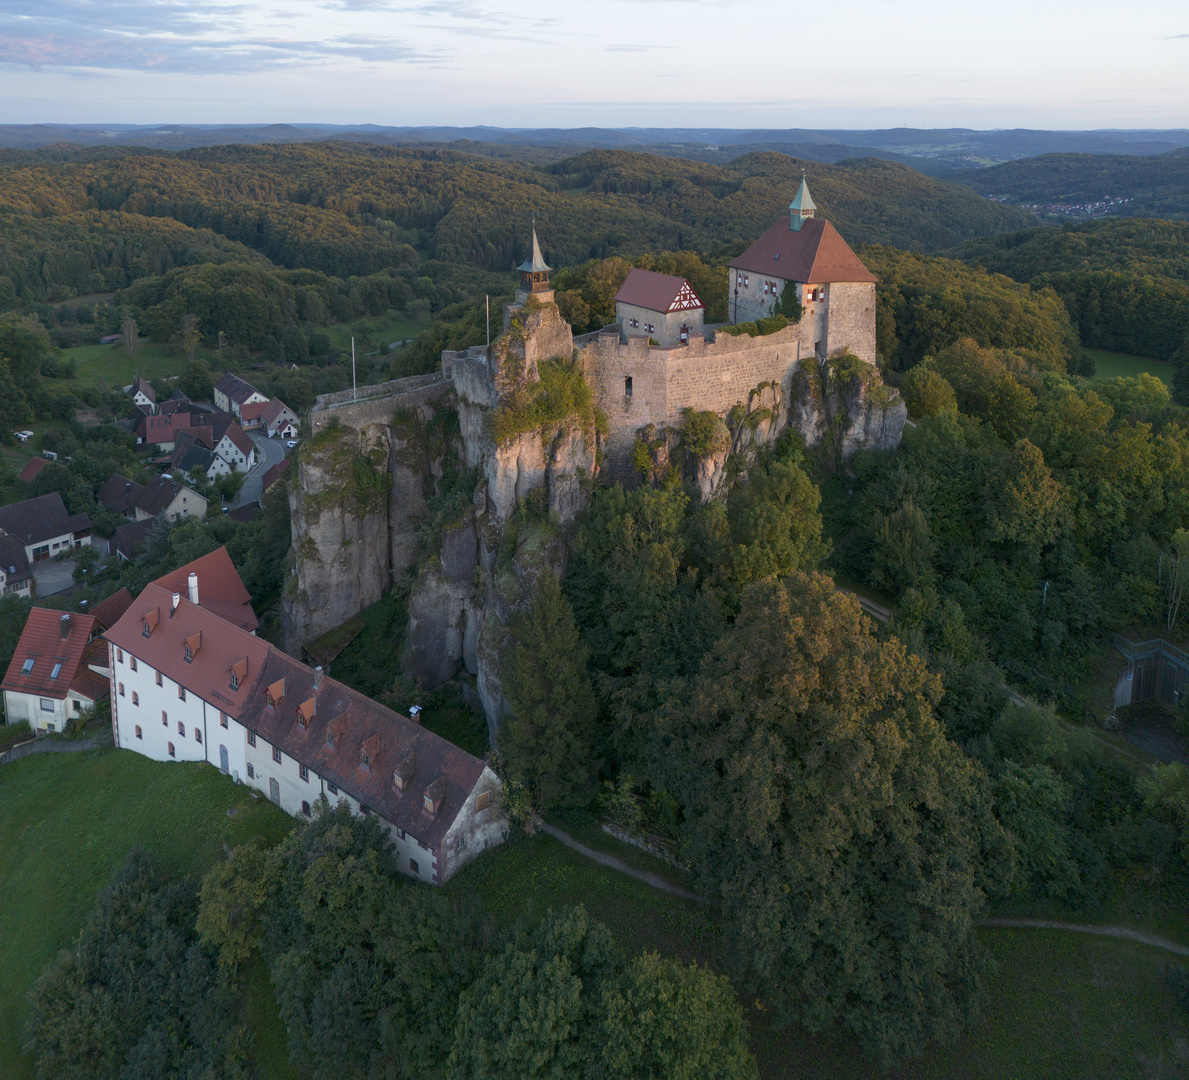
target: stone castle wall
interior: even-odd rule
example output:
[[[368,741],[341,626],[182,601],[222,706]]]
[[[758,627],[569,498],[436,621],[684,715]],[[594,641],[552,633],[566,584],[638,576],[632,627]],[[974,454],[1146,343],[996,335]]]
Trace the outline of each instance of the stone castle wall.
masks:
[[[312,431],[316,434],[327,424],[332,416],[342,425],[361,430],[373,424],[389,425],[394,412],[440,401],[453,392],[453,384],[447,373],[440,371],[429,374],[401,379],[318,396],[310,414]]]
[[[876,302],[876,285],[871,282],[833,282],[826,287],[826,332],[823,339],[827,344],[825,350],[827,356],[840,348],[849,348],[855,355],[871,364],[876,362],[875,316]]]
[[[709,331],[705,337],[692,337],[689,345],[669,348],[651,347],[636,337],[623,343],[617,329],[602,331],[575,339],[586,379],[595,392],[597,403],[607,416],[609,428],[606,455],[612,477],[622,480],[630,471],[631,452],[638,430],[648,424],[677,426],[685,408],[727,414],[738,402],[746,405],[749,391],[767,381],[781,385],[783,401],[789,399],[792,378],[801,358],[814,355],[813,320],[807,319],[766,337],[735,336]],[[630,396],[625,393],[625,381],[632,379]]]

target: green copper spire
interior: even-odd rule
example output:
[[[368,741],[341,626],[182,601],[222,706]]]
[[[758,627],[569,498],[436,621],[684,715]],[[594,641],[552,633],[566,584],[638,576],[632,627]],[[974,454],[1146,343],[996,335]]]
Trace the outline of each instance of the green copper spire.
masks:
[[[543,258],[537,238],[534,221],[532,232],[532,242],[530,256],[516,269],[523,273],[548,273],[552,268],[546,264]]]
[[[816,207],[809,193],[803,170],[801,184],[789,208],[790,212],[790,229],[796,232],[800,229],[804,221],[813,218]]]

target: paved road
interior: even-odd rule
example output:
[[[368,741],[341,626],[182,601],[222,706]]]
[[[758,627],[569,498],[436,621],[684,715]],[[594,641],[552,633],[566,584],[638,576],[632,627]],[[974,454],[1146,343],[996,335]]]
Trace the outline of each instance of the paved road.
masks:
[[[269,468],[283,460],[286,451],[283,439],[268,439],[263,433],[249,433],[258,450],[258,463],[249,473],[246,478],[236,501],[229,505],[228,509],[234,509],[261,500],[263,475]]]

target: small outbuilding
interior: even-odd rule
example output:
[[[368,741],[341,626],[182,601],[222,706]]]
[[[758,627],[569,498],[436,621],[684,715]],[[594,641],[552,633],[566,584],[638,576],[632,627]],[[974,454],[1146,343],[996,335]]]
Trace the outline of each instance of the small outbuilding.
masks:
[[[633,268],[615,297],[617,322],[623,335],[627,337],[645,337],[664,347],[688,344],[691,335],[703,336],[705,305],[685,278]]]

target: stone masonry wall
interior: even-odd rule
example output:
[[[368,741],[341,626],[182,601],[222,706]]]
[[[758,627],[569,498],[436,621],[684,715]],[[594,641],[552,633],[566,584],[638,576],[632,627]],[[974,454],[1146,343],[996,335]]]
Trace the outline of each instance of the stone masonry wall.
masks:
[[[359,401],[353,402],[353,391],[349,390],[318,396],[310,415],[312,429],[315,434],[327,424],[331,417],[336,417],[341,425],[361,430],[372,424],[387,425],[395,411],[414,408],[442,400],[453,392],[453,383],[445,372],[432,373],[359,388]]]
[[[827,286],[827,312],[826,353],[831,354],[839,348],[848,347],[855,355],[873,365],[876,361],[875,320],[875,283],[836,282]]]

